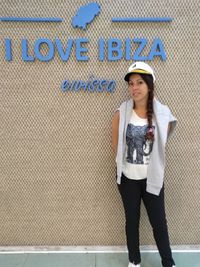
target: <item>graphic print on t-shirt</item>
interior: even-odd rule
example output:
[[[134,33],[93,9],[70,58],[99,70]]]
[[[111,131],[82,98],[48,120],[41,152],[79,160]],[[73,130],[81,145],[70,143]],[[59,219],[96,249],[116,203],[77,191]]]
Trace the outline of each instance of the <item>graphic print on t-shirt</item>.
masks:
[[[148,164],[149,162],[149,156],[152,150],[153,146],[153,142],[145,140],[145,136],[147,129],[148,125],[147,124],[143,126],[136,126],[130,123],[129,123],[127,127],[126,138],[126,143],[128,147],[126,161],[133,164]],[[155,129],[155,126],[152,127]]]

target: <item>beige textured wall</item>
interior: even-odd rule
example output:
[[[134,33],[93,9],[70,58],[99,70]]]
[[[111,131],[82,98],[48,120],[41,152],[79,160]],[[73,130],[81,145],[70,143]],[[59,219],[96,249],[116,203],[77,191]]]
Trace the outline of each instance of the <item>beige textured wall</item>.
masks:
[[[156,94],[161,101],[169,105],[178,120],[178,125],[174,136],[168,143],[166,153],[167,157],[165,177],[166,191],[166,208],[171,244],[200,244],[200,233],[198,223],[200,219],[200,167],[200,127],[199,121],[200,111],[199,107],[200,89],[199,47],[200,33],[199,0],[169,0],[99,1],[102,11],[85,32],[71,27],[71,19],[80,6],[88,1],[55,1],[51,0],[39,1],[34,0],[8,1],[1,0],[0,17],[57,17],[64,18],[63,23],[26,23],[0,22],[1,37],[0,42],[0,210],[0,245],[118,245],[125,244],[124,217],[122,205],[115,181],[115,164],[111,148],[111,119],[114,111],[128,96],[126,85],[122,78],[131,62],[123,59],[117,62],[100,62],[97,58],[97,44],[100,37],[107,39],[112,37],[121,39],[139,37],[147,38],[149,43],[143,54],[148,54],[153,39],[157,37],[163,41],[167,57],[166,63],[157,57],[150,63],[156,72]],[[89,38],[90,61],[86,62],[77,62],[74,55],[66,62],[62,62],[56,52],[53,61],[42,62],[37,59],[33,62],[22,62],[20,44],[22,37],[29,40],[29,53],[33,55],[33,45],[35,40],[42,37],[53,40],[57,37],[65,44],[69,38]],[[60,85],[64,79],[78,79],[87,80],[92,73],[96,78],[115,79],[117,84],[115,93],[61,92]],[[167,16],[175,19],[170,23],[111,23],[111,17]],[[142,205],[141,224],[141,244],[154,244],[152,232],[144,207]],[[13,42],[13,62],[6,62],[4,55],[4,39],[10,37]]]

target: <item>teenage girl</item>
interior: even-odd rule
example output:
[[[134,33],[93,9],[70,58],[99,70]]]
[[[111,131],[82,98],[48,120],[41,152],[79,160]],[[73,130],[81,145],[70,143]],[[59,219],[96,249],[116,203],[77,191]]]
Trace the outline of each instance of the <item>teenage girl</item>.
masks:
[[[141,259],[139,244],[139,232],[140,210],[141,200],[143,200],[153,232],[154,238],[161,257],[163,267],[175,267],[175,263],[173,259],[169,240],[164,201],[164,183],[163,183],[165,155],[165,143],[171,135],[175,128],[177,119],[172,114],[169,108],[154,97],[154,87],[155,77],[153,69],[147,64],[143,62],[136,62],[129,67],[127,74],[124,78],[128,85],[130,99],[122,103],[114,115],[112,121],[112,146],[116,159],[116,171],[117,185],[122,199],[125,215],[126,223],[125,227],[129,261],[128,267],[140,267]]]

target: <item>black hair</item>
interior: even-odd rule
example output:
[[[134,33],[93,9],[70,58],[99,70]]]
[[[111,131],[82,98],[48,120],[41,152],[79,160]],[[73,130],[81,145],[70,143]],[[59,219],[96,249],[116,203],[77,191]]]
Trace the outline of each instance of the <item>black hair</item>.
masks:
[[[154,111],[153,108],[154,89],[154,84],[152,75],[148,74],[144,74],[140,73],[139,74],[143,80],[144,80],[147,85],[148,89],[148,93],[147,108],[146,106],[147,112],[147,116],[148,124],[147,131],[145,136],[146,140],[149,140],[154,141],[154,133],[152,125],[152,120]]]

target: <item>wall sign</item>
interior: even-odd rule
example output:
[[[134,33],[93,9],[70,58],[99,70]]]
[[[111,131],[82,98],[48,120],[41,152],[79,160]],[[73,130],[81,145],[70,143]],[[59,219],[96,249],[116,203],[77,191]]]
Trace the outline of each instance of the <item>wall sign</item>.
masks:
[[[156,57],[160,57],[164,62],[166,59],[166,54],[162,40],[159,38],[155,38],[152,43],[146,38],[139,38],[135,37],[132,39],[127,37],[123,40],[115,38],[103,39],[105,38],[100,38],[98,44],[96,44],[97,50],[97,59],[100,61],[108,60],[109,61],[116,61],[121,59],[138,61],[147,60],[152,60]],[[67,39],[63,45],[60,39],[56,37],[53,41],[47,38],[40,38],[36,40],[33,45],[34,54],[28,54],[29,41],[25,38],[21,40],[21,56],[23,61],[33,61],[36,59],[40,61],[48,61],[53,60],[55,52],[56,50],[60,58],[63,62],[69,60],[73,47],[75,48],[76,61],[88,61],[90,58],[90,52],[88,49],[87,44],[91,41],[87,38]],[[85,31],[87,28],[101,12],[101,6],[95,2],[91,2],[91,3],[81,6],[72,18],[72,26],[75,28],[79,28]],[[142,22],[171,22],[172,18],[161,18],[112,18],[112,23],[135,22],[135,23]],[[31,22],[52,22],[59,23],[63,21],[63,19],[57,18],[11,18],[0,18],[0,21]],[[13,61],[12,52],[12,47],[13,43],[10,38],[5,38],[5,57],[6,61]],[[148,43],[152,47],[149,51],[148,55],[143,55],[142,52]],[[42,45],[46,46],[48,51],[46,55],[43,55],[40,51]],[[134,45],[134,51],[131,50],[132,44]],[[123,52],[123,43],[125,48]]]
[[[128,37],[124,39],[114,38],[100,38],[96,45],[96,58],[100,61],[120,61],[118,60],[135,61],[152,60],[156,57],[160,57],[161,61],[166,61],[166,53],[163,42],[160,38],[154,38],[152,42],[145,38],[138,38],[136,35],[133,39]],[[22,38],[20,49],[22,62],[31,62],[37,60],[45,62],[53,60],[56,52],[58,55],[61,61],[65,62],[69,60],[73,50],[75,53],[75,57],[77,61],[90,61],[90,52],[88,45],[90,41],[87,37],[83,38],[67,39],[63,44],[59,38],[55,37],[54,41],[47,38],[37,38],[32,45],[27,38]],[[86,31],[90,24],[94,23],[96,17],[100,15],[101,11],[101,7],[99,3],[95,2],[91,2],[78,8],[77,12],[73,15],[71,24],[74,29],[78,28],[84,31]],[[94,80],[91,82],[76,81],[72,82],[67,80],[63,81],[61,87],[62,91],[66,91],[70,90],[77,91],[81,89],[92,92],[97,91],[101,92],[103,91],[112,92],[114,87],[114,81],[98,80]],[[146,17],[148,18],[112,18],[112,23],[131,23],[152,22],[167,23],[172,21],[172,19],[167,17],[160,17],[152,18]],[[0,22],[12,21],[14,22],[49,23],[47,22],[56,23],[60,23],[64,20],[60,18],[26,18],[5,17],[0,18]],[[6,61],[10,62],[14,60],[12,47],[16,43],[10,38],[5,38],[4,43],[4,48],[3,52]],[[148,46],[150,48],[147,55],[143,55],[143,50]],[[45,46],[47,51],[45,55],[41,50],[41,46]],[[33,53],[29,53],[31,47],[34,52]]]

